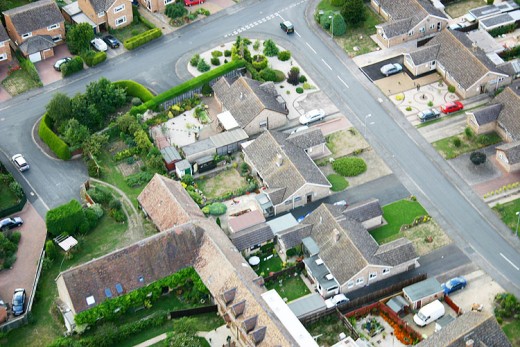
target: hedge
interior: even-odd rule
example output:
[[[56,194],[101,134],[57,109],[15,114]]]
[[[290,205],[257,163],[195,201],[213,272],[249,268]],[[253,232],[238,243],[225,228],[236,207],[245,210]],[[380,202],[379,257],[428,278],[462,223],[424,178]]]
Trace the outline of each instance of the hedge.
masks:
[[[43,142],[45,142],[49,147],[56,155],[59,158],[63,160],[69,160],[71,157],[71,153],[68,145],[51,130],[51,121],[45,113],[40,122],[38,133]]]
[[[83,70],[84,66],[83,65],[83,60],[80,56],[76,56],[70,61],[61,65],[61,68],[62,76],[65,77],[77,72]]]
[[[97,65],[103,62],[107,59],[107,55],[106,52],[99,52],[89,51],[93,53],[87,53],[85,56],[85,63],[90,67],[96,66]]]
[[[46,227],[49,233],[54,237],[64,233],[71,235],[74,235],[81,225],[85,220],[85,216],[81,204],[77,200],[73,199],[71,201],[48,211],[46,215]]]
[[[152,99],[139,106],[132,108],[130,112],[134,115],[139,113],[143,113],[149,109],[156,109],[161,104],[168,100],[169,100],[186,92],[199,87],[229,72],[245,66],[245,60],[235,60],[214,69],[174,87],[167,91],[156,96]]]
[[[162,31],[158,28],[154,28],[137,35],[128,39],[124,41],[124,47],[129,50],[132,50],[146,43],[162,36]]]
[[[362,158],[354,157],[344,157],[334,161],[332,165],[333,169],[340,175],[349,177],[356,176],[363,173],[367,170],[367,166],[365,162]]]
[[[123,80],[117,81],[112,83],[117,87],[126,89],[126,94],[130,96],[139,98],[141,101],[146,102],[152,99],[154,96],[147,88],[140,84],[134,81],[130,80]]]

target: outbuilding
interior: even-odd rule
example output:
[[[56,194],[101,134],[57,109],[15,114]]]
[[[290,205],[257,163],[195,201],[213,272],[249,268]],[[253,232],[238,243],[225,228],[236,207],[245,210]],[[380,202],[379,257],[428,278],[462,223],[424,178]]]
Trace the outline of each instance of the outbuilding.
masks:
[[[419,309],[423,306],[435,300],[440,299],[444,297],[444,292],[442,288],[440,283],[434,278],[429,278],[425,280],[403,288],[403,295],[408,301],[411,305],[411,309],[415,310]]]

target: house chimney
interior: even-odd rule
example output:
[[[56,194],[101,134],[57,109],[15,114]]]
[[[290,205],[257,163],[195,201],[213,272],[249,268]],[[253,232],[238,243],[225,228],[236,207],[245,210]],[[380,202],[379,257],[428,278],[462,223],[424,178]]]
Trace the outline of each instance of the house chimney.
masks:
[[[243,100],[244,94],[243,96],[243,92],[240,92],[240,100]]]
[[[276,165],[279,167],[281,167],[283,164],[283,156],[279,153],[277,153]]]
[[[336,229],[333,230],[334,234],[334,238],[335,242],[338,242],[340,238],[340,232]]]
[[[470,339],[466,341],[466,347],[473,347],[474,345],[474,340],[472,339]]]

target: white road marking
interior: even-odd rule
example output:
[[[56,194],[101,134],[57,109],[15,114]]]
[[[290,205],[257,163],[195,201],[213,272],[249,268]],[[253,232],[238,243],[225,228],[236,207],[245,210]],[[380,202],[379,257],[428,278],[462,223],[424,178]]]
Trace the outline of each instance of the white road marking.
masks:
[[[332,71],[332,68],[328,65],[324,59],[321,59],[324,64]]]
[[[520,271],[520,268],[515,265],[514,263],[501,253],[499,253],[506,261],[518,271]]]
[[[301,35],[297,32],[295,30],[296,36],[297,34],[299,38],[300,37],[301,39]]]
[[[350,87],[345,83],[347,82],[344,82],[338,75],[337,78],[348,88]]]
[[[317,53],[312,47],[311,45],[310,47],[310,44],[306,42],[306,44],[316,55]]]

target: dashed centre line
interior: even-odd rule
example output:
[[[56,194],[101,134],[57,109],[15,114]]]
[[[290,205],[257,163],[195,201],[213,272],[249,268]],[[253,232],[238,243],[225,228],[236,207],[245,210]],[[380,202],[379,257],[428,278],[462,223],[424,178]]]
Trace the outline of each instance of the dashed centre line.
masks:
[[[520,268],[517,266],[503,254],[501,253],[499,253],[506,261],[518,271],[520,271]]]
[[[348,88],[349,88],[348,84],[338,76],[336,77]]]
[[[317,53],[312,47],[309,43],[306,42],[306,44],[316,55]]]
[[[324,64],[332,71],[332,68],[328,65],[324,59],[321,59]]]

